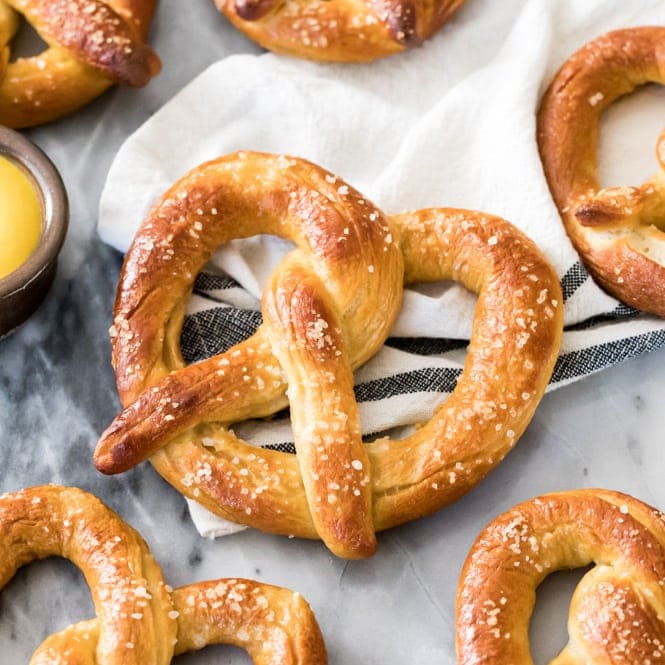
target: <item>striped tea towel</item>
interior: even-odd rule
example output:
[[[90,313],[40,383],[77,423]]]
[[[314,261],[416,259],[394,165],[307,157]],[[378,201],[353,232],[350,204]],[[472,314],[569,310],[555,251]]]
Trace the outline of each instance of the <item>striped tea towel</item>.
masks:
[[[562,350],[550,387],[558,387],[631,357],[665,346],[665,322],[639,314],[603,293],[589,277],[565,235],[543,175],[535,141],[535,113],[540,95],[556,70],[576,48],[607,30],[636,25],[665,23],[665,4],[660,0],[503,0],[472,0],[443,31],[421,49],[369,65],[320,65],[272,55],[230,57],[210,67],[146,122],[122,147],[111,169],[100,206],[99,232],[105,241],[125,251],[144,215],[161,194],[190,167],[234,150],[249,149],[303,156],[337,173],[389,213],[430,206],[455,206],[488,211],[512,221],[537,242],[561,275],[567,323]],[[365,435],[428,419],[460,375],[475,299],[458,286],[440,283],[407,290],[403,310],[384,348],[356,373],[356,390]],[[261,322],[259,302],[263,281],[290,245],[274,238],[258,237],[223,247],[196,283],[182,334],[183,355],[191,362],[216,354],[250,335]],[[659,89],[645,89],[617,105],[605,115],[600,175],[605,185],[642,182],[655,169],[654,146],[662,125],[665,94]],[[235,428],[238,435],[258,444],[293,452],[292,434],[287,416],[269,422],[251,422]],[[202,534],[213,536],[229,532],[230,526],[192,503],[192,516]]]

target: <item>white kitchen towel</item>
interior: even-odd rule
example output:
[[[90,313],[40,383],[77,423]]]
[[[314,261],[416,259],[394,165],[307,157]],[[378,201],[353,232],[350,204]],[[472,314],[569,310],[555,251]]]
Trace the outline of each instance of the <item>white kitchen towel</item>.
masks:
[[[99,233],[106,242],[125,252],[146,212],[173,182],[197,164],[235,150],[257,150],[303,156],[337,173],[389,213],[431,206],[455,206],[491,212],[512,221],[537,242],[559,273],[564,295],[566,327],[562,350],[550,387],[562,385],[630,357],[665,346],[665,322],[639,314],[608,296],[593,283],[567,239],[544,178],[535,140],[535,114],[540,96],[559,66],[581,45],[608,30],[638,25],[665,24],[665,1],[653,0],[502,0],[499,12],[495,0],[469,0],[452,22],[420,49],[366,65],[322,65],[269,54],[233,56],[211,66],[154,115],[121,148],[110,171],[100,206]],[[456,285],[443,284],[407,290],[403,310],[384,349],[356,373],[356,388],[365,435],[427,419],[453,386],[461,370],[472,319],[474,298]],[[183,329],[182,343],[185,360],[194,361],[222,351],[252,333],[260,322],[259,299],[263,282],[290,244],[273,238],[259,237],[223,247],[197,281]],[[640,182],[657,169],[653,148],[664,118],[664,90],[646,88],[606,112],[601,148],[601,180],[605,186]],[[286,414],[268,424],[253,421],[235,429],[253,443],[292,451],[292,435]],[[229,525],[192,503],[192,516],[202,535],[216,536],[230,531]]]

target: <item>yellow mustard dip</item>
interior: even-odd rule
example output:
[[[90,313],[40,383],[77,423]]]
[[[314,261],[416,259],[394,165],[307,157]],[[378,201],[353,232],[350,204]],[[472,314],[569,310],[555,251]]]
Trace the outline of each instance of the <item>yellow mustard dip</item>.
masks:
[[[42,211],[39,198],[35,187],[26,174],[9,159],[0,156],[0,278],[10,274],[26,261],[37,245],[41,233]]]

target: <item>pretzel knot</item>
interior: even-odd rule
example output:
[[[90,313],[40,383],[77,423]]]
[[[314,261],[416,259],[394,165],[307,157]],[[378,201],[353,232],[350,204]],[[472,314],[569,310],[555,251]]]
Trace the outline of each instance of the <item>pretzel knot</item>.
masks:
[[[562,325],[561,299],[558,278],[532,242],[504,220],[474,212],[445,209],[423,210],[388,218],[358,192],[332,174],[302,159],[240,152],[200,166],[176,183],[144,221],[124,261],[111,333],[118,390],[126,408],[104,432],[95,452],[95,466],[107,474],[123,471],[148,457],[168,482],[220,516],[270,532],[322,539],[335,554],[347,557],[371,556],[375,549],[375,532],[433,512],[468,491],[505,456],[525,429],[548,382],[559,347]],[[402,440],[379,439],[364,446],[351,371],[375,353],[386,339],[400,306],[403,283],[435,281],[454,278],[480,294],[464,373],[454,392],[427,423]],[[262,297],[263,323],[253,337],[217,356],[184,368],[178,345],[184,309],[196,275],[220,243],[265,232],[290,239],[297,245],[274,272]],[[297,456],[251,446],[237,438],[228,426],[247,418],[268,416],[285,406],[287,385]]]
[[[420,44],[437,32],[462,4],[464,0],[437,0],[430,2],[414,0],[290,0],[281,3],[277,0],[215,0],[215,4],[237,28],[265,48],[276,52],[315,60],[343,62],[364,62],[391,55]]]
[[[570,58],[557,74],[544,96],[538,116],[538,137],[541,156],[551,191],[571,240],[594,277],[608,292],[624,302],[641,310],[665,317],[665,132],[659,137],[657,151],[660,169],[654,177],[639,187],[623,187],[601,188],[597,177],[596,158],[601,112],[619,98],[647,82],[665,84],[665,27],[642,27],[611,32],[587,44]]]
[[[146,84],[160,69],[160,60],[144,42],[155,7],[155,0],[0,0],[0,123],[12,127],[27,127],[51,121],[85,105],[115,83],[139,87]],[[39,55],[10,62],[9,44],[19,25],[17,12],[23,15],[49,46]]]
[[[551,663],[556,665],[655,664],[665,659],[665,624],[662,613],[665,600],[665,521],[662,513],[635,499],[620,493],[602,490],[580,490],[542,496],[519,505],[497,518],[480,534],[464,565],[457,597],[457,640],[458,664],[526,665],[533,662],[529,653],[528,623],[534,605],[536,588],[548,574],[563,568],[573,568],[596,564],[581,580],[573,595],[568,621],[569,643]]]
[[[161,570],[140,535],[95,497],[79,489],[43,485],[0,496],[0,589],[10,580],[19,567],[33,560],[56,555],[67,558],[80,568],[91,590],[97,612],[96,619],[75,624],[46,639],[30,660],[31,665],[95,663],[99,665],[168,665],[174,655],[200,649],[209,644],[227,643],[246,649],[256,665],[325,665],[327,658],[319,627],[309,606],[301,596],[286,589],[243,579],[225,579],[198,583],[172,590],[164,583]]]

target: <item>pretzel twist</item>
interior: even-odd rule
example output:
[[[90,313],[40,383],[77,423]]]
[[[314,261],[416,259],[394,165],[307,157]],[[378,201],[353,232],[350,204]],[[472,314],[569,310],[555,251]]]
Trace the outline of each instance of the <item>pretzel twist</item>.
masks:
[[[419,45],[437,32],[462,4],[464,0],[437,0],[433,3],[417,0],[288,0],[284,3],[274,0],[215,0],[215,4],[238,29],[265,48],[279,53],[316,60],[343,62],[364,62],[394,54]]]
[[[172,590],[164,584],[161,571],[140,535],[97,499],[81,489],[42,485],[0,497],[0,589],[10,580],[18,568],[33,560],[55,555],[67,558],[80,568],[91,590],[97,613],[96,619],[75,624],[46,639],[31,658],[31,665],[95,663],[99,665],[168,665],[174,655],[200,649],[208,644],[227,643],[246,649],[256,665],[325,665],[327,659],[323,640],[311,609],[301,596],[286,589],[242,579],[228,579],[203,582]]]
[[[375,550],[375,532],[435,511],[468,491],[505,456],[525,429],[548,382],[558,350],[562,326],[561,297],[557,277],[532,242],[504,220],[474,212],[448,209],[423,210],[389,218],[345,182],[305,160],[254,153],[237,153],[197,167],[174,185],[145,220],[124,261],[111,333],[118,388],[125,409],[104,432],[95,452],[95,466],[106,473],[122,472],[148,457],[169,483],[220,516],[270,532],[322,539],[335,554],[347,557],[369,556]],[[406,439],[363,444],[351,372],[382,346],[400,306],[403,282],[425,282],[453,278],[480,294],[464,373],[454,392],[427,423]],[[184,307],[197,273],[222,242],[259,233],[270,233],[292,240],[296,246],[274,273],[263,295],[263,322],[254,336],[222,354],[185,368],[178,347]],[[284,407],[287,385],[297,456],[251,446],[236,437],[229,426],[246,418],[267,416]]]
[[[600,117],[604,109],[620,97],[647,83],[665,84],[665,27],[642,27],[611,32],[587,44],[567,61],[553,80],[542,101],[538,117],[538,137],[541,157],[552,194],[571,240],[594,277],[608,292],[624,302],[643,311],[665,316],[665,131],[658,140],[657,155],[660,169],[654,177],[640,186],[601,188],[597,175],[597,150]]]
[[[568,620],[569,643],[550,665],[644,665],[659,663],[665,656],[665,521],[662,513],[627,495],[603,490],[579,490],[542,496],[518,505],[489,524],[480,535],[470,552],[463,569],[457,596],[457,640],[458,664],[526,665],[532,663],[529,649],[528,622],[534,606],[536,588],[548,574],[563,568],[573,568],[596,564],[582,579],[573,595]]]
[[[160,70],[160,61],[154,52],[144,43],[155,8],[155,0],[0,0],[0,124],[12,127],[28,127],[48,122],[71,112],[86,104],[116,83],[138,87],[145,85]],[[49,46],[39,55],[9,62],[9,45],[18,27],[18,13],[23,15]]]

